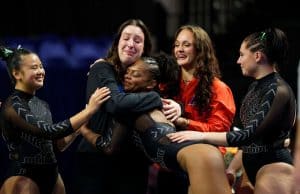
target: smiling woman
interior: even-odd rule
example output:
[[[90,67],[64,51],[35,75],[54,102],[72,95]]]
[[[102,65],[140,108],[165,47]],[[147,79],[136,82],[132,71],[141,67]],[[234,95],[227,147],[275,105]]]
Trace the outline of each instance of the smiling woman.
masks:
[[[292,174],[294,170],[291,152],[285,143],[291,132],[295,123],[296,115],[296,100],[293,92],[291,88],[278,72],[278,66],[286,63],[288,51],[288,43],[287,38],[284,32],[277,28],[267,28],[262,31],[253,33],[244,38],[240,47],[240,55],[237,62],[241,67],[243,75],[251,77],[254,79],[253,83],[249,86],[248,91],[242,103],[240,110],[240,116],[243,126],[241,130],[226,132],[212,132],[184,131],[171,134],[168,136],[175,142],[183,142],[187,140],[200,140],[205,143],[226,146],[238,146],[242,151],[242,157],[243,165],[246,174],[254,188],[254,193],[273,194],[290,194],[292,189]]]
[[[52,123],[52,118],[50,110],[47,103],[35,96],[37,90],[43,87],[44,82],[45,72],[41,61],[37,54],[22,48],[12,49],[0,46],[0,58],[6,61],[8,70],[14,89],[12,93],[1,106],[1,130],[9,152],[10,166],[8,170],[9,177],[4,183],[0,191],[1,194],[15,192],[36,194],[37,193],[49,194],[58,193],[65,193],[64,185],[58,172],[57,162],[54,150],[54,145],[58,146],[58,148],[62,150],[71,143],[78,134],[76,130],[84,123],[98,110],[102,103],[108,99],[110,91],[106,88],[97,89],[91,97],[88,104],[85,109],[70,118],[55,124]]]

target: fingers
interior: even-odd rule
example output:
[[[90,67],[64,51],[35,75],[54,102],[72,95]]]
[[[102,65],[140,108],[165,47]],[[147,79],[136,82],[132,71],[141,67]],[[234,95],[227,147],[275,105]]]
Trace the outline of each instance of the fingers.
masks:
[[[196,131],[180,131],[178,132],[167,134],[167,136],[170,140],[174,142],[178,142],[180,143],[185,141],[192,140],[202,141],[204,140],[203,133]]]
[[[177,111],[175,110],[170,110],[166,111],[163,111],[164,115],[165,113],[166,118],[172,122],[174,122],[178,117]]]
[[[100,97],[104,97],[108,95],[109,93],[110,95],[110,91],[109,88],[105,87],[101,87],[103,88],[97,88],[94,93],[93,95],[100,96]]]
[[[161,99],[163,103],[163,113],[165,114],[166,118],[172,122],[174,122],[177,118],[181,116],[181,106],[173,100],[169,99]]]
[[[174,122],[180,115],[179,111],[180,112],[179,110],[178,112],[178,109],[172,106],[166,105],[167,104],[163,105],[163,112],[167,119],[171,121],[172,122]]]
[[[161,99],[164,105],[165,104],[170,104],[171,103],[169,99],[167,99],[161,98]]]
[[[110,94],[110,92],[109,88],[105,87],[101,87],[103,88],[97,88],[93,94],[92,93],[91,99],[95,101],[97,104],[101,104],[107,100],[112,96],[108,95]]]
[[[167,136],[172,142],[176,142],[180,143],[184,141],[185,141],[187,140],[183,137],[185,136],[180,135],[178,131],[177,133],[173,133],[167,134]]]
[[[107,96],[103,98],[98,102],[101,104],[109,99],[111,96]]]

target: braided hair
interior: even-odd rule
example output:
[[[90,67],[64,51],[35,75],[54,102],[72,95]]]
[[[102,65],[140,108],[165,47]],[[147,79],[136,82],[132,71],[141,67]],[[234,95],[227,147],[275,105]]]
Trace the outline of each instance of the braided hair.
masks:
[[[261,52],[265,54],[268,59],[269,63],[274,65],[277,69],[279,64],[283,64],[287,61],[288,49],[288,41],[286,36],[284,32],[277,28],[268,28],[262,31],[253,33],[249,35],[242,41],[246,43],[246,48],[247,48],[252,52],[260,51]]]
[[[177,95],[179,88],[177,87],[178,85],[179,79],[179,66],[176,61],[175,58],[162,52],[162,53],[155,55],[151,57],[142,57],[141,59],[146,65],[147,63],[147,68],[150,73],[151,77],[151,79],[156,80],[158,84],[157,85],[154,89],[156,91],[163,97],[168,98],[170,98],[176,95]]]

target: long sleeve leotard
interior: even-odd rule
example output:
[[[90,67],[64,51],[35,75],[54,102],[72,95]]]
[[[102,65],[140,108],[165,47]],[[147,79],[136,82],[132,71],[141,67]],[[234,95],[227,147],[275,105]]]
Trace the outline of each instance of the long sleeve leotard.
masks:
[[[240,111],[240,117],[243,125],[243,129],[239,131],[232,131],[227,133],[227,141],[230,146],[240,146],[243,151],[243,160],[245,168],[250,179],[254,183],[255,181],[255,176],[260,167],[266,164],[274,162],[281,162],[292,163],[291,156],[288,150],[283,147],[284,140],[289,137],[290,132],[295,122],[296,110],[296,101],[292,90],[286,82],[281,78],[279,74],[275,72],[268,75],[256,81],[250,85],[249,90],[244,99]]]
[[[51,194],[57,179],[58,173],[57,166],[57,162],[53,147],[53,140],[64,137],[72,133],[73,129],[68,118],[63,121],[52,125],[52,117],[47,103],[41,100],[37,97],[18,90],[15,90],[7,99],[1,108],[1,128],[3,137],[7,144],[9,154],[9,158],[11,161],[8,171],[8,175],[11,176],[20,175],[28,177],[37,183],[41,194]]]
[[[57,139],[68,135],[73,132],[69,119],[63,121],[52,125],[52,116],[47,103],[41,100],[37,97],[18,90],[15,90],[11,96],[6,101],[3,105],[2,112],[2,117],[3,121],[2,130],[3,136],[6,141],[8,146],[10,159],[26,164],[45,164],[56,163],[55,156],[53,150],[52,139]]]

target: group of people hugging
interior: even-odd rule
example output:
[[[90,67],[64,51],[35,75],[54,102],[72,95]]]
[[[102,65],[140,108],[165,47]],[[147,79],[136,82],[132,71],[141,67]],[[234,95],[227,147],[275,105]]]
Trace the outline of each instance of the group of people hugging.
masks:
[[[129,19],[120,25],[106,57],[98,59],[90,66],[86,87],[87,105],[79,112],[71,117],[53,124],[50,107],[36,95],[37,90],[43,87],[45,75],[42,59],[34,52],[22,47],[12,48],[0,45],[0,58],[4,60],[13,86],[12,92],[1,105],[1,131],[8,148],[10,162],[7,177],[0,190],[1,194],[23,193],[38,194],[63,194],[67,192],[58,169],[56,150],[64,151],[78,136],[82,136],[78,146],[76,176],[76,191],[80,194],[146,194],[147,190],[149,164],[158,166],[157,186],[162,188],[155,193],[222,194],[232,194],[234,188],[236,194],[254,193],[259,194],[286,194],[297,193],[295,178],[296,171],[289,143],[291,131],[295,124],[297,108],[296,99],[290,86],[280,75],[278,69],[280,65],[285,65],[288,54],[288,41],[284,32],[277,28],[268,28],[250,34],[241,41],[237,62],[240,66],[242,74],[253,79],[243,100],[238,114],[231,89],[222,79],[219,65],[212,41],[206,31],[198,25],[184,25],[178,28],[175,34],[171,54],[162,53],[152,53],[152,37],[147,27],[140,19]],[[238,151],[229,166],[224,165],[224,157],[227,147],[237,147]],[[238,116],[242,124],[239,130],[232,130],[234,118]],[[237,186],[237,171],[243,171]]]

